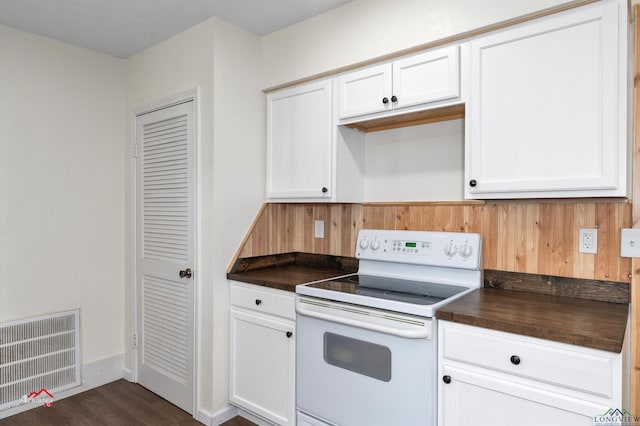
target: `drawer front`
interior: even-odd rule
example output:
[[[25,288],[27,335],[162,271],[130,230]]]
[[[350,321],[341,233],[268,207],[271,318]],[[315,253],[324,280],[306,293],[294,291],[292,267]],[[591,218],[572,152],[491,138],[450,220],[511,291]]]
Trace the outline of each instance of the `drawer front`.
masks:
[[[491,369],[563,387],[577,390],[608,398],[613,397],[614,359],[620,355],[591,349],[475,327],[441,322],[440,337],[442,356],[446,359],[453,360]]]
[[[257,286],[243,285],[231,283],[231,303],[232,305],[256,311],[295,320],[295,297],[294,293]]]

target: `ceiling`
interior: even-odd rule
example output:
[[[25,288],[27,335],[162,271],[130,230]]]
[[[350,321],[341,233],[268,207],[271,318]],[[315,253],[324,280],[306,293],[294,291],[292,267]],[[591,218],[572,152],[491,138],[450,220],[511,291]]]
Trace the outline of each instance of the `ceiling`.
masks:
[[[156,43],[214,16],[259,35],[264,35],[335,8],[353,0],[0,0],[0,23],[9,26],[83,47],[117,57],[126,58]]]

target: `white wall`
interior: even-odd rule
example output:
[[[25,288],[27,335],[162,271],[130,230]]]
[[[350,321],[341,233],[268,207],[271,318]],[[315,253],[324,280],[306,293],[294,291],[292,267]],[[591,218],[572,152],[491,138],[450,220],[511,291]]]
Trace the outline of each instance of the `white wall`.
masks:
[[[76,308],[81,308],[82,361],[86,364],[123,353],[124,195],[124,137],[125,61],[0,25],[0,322]]]
[[[365,151],[364,196],[367,202],[420,201],[448,201],[464,199],[464,120],[451,120],[436,123],[376,132],[366,134]]]
[[[214,53],[214,137],[215,142],[213,168],[213,238],[210,242],[210,261],[213,274],[213,395],[214,413],[228,404],[229,305],[229,286],[226,276],[226,271],[262,204],[265,196],[265,98],[260,90],[259,79],[260,44],[257,37],[216,18],[215,22]]]
[[[262,37],[262,87],[266,88],[322,73],[420,45],[563,4],[572,2],[565,0],[521,0],[515,1],[493,0],[355,0],[334,10]]]
[[[127,109],[130,120],[133,109],[194,88],[200,90],[198,146],[198,239],[200,246],[196,274],[197,280],[198,318],[200,348],[198,354],[198,411],[209,416],[224,408],[228,402],[228,284],[226,278],[226,270],[264,199],[264,131],[263,96],[260,90],[258,77],[259,37],[234,27],[215,17],[127,59]],[[127,262],[126,316],[126,334],[131,333],[131,263]],[[131,348],[127,342],[125,361],[129,369]],[[127,191],[132,187],[130,169],[127,176]],[[130,227],[127,232],[127,242],[132,239]]]

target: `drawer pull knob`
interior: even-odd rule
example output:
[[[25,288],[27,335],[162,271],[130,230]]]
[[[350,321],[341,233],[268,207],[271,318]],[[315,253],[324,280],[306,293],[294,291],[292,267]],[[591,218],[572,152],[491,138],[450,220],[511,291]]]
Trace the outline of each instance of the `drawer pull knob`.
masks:
[[[256,305],[259,305],[263,302],[259,299],[256,299],[255,302]]]
[[[443,382],[447,384],[451,383],[451,377],[448,375],[446,375],[442,377],[443,381]]]
[[[520,364],[521,360],[519,356],[515,355],[512,355],[510,358],[511,363],[515,365],[516,365]]]
[[[291,331],[287,331],[286,334],[287,338],[291,338],[293,334]]]

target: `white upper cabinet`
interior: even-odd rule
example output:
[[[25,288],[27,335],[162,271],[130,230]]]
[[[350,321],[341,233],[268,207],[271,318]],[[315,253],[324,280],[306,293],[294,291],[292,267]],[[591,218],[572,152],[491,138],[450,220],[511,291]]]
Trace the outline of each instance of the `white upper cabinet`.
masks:
[[[627,152],[626,1],[604,0],[592,4],[522,24],[477,38],[470,42],[470,91],[466,109],[466,134],[465,197],[478,199],[627,196]]]
[[[338,128],[335,121],[334,106],[333,80],[329,79],[309,83],[269,93],[267,97],[266,174],[266,196],[269,201],[298,202],[362,202],[363,187],[362,178],[363,145],[361,136],[351,129]]]
[[[389,62],[385,64],[374,66],[338,77],[339,93],[339,118],[346,118],[390,110],[392,109],[391,97],[392,87],[392,66]]]
[[[267,97],[267,198],[302,198],[331,199],[332,162],[332,87],[330,79],[271,93]]]
[[[459,46],[455,45],[444,48],[435,49],[388,63],[370,67],[343,75],[338,78],[339,94],[339,116],[341,120],[373,114],[377,118],[380,113],[391,112],[402,113],[441,106],[440,101],[455,99],[460,96],[460,61]]]

